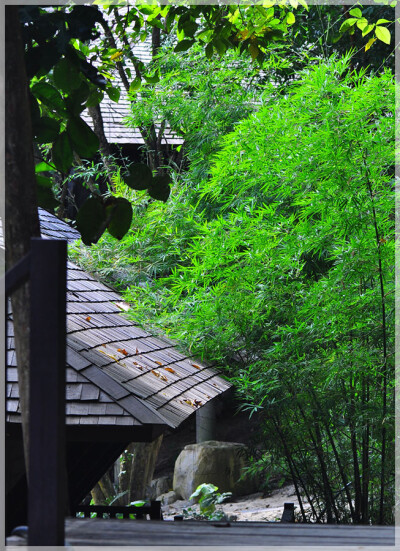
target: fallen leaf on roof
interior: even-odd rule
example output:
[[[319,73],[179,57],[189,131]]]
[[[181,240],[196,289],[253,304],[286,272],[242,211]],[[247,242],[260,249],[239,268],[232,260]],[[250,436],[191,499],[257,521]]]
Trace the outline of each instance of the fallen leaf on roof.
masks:
[[[201,368],[200,366],[196,364],[192,364],[192,366],[198,369],[202,369]]]
[[[128,353],[125,349],[119,349],[121,348],[117,349],[117,351],[125,355],[125,356],[129,354]]]
[[[116,358],[116,357],[105,352],[101,350],[98,351],[102,353],[103,353],[103,354],[112,359],[113,359],[113,360],[118,362],[118,358]]]
[[[139,351],[137,347],[136,350],[136,354],[139,354]]]
[[[171,373],[176,374],[176,371],[173,369],[169,367],[165,367],[165,370]]]
[[[168,380],[165,376],[161,374],[156,370],[152,370],[151,372],[157,377],[161,378],[161,380],[165,381],[169,381]]]
[[[134,365],[138,367],[141,371],[143,371],[143,367],[136,362],[133,362]]]
[[[200,407],[202,404],[203,403],[199,400],[194,400],[194,404],[198,407]]]
[[[88,315],[86,318],[86,321],[90,321],[91,319],[90,315],[89,317]]]
[[[193,401],[189,399],[185,399],[184,402],[189,405],[193,407],[196,407]]]
[[[122,310],[127,311],[130,309],[130,305],[128,303],[124,302],[116,302],[115,305]]]
[[[156,361],[154,362],[161,366],[163,365],[162,362],[158,361]]]
[[[102,347],[107,347],[107,345],[105,344],[101,344]]]

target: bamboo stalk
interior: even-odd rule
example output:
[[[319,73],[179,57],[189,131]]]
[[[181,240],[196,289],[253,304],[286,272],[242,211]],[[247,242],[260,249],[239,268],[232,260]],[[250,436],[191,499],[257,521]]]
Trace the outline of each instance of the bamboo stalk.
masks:
[[[384,520],[384,499],[385,489],[386,467],[386,432],[385,420],[387,412],[387,380],[388,376],[387,363],[387,341],[386,318],[386,309],[381,252],[381,242],[378,225],[374,196],[370,179],[370,175],[366,160],[367,152],[365,151],[363,155],[363,160],[366,171],[366,178],[367,187],[372,207],[373,221],[377,251],[378,261],[378,268],[381,304],[382,326],[383,363],[383,371],[381,383],[382,389],[382,424],[381,437],[382,441],[381,456],[380,491],[379,518],[379,524],[383,524]]]
[[[296,495],[300,506],[302,517],[304,522],[306,522],[306,516],[299,489],[295,473],[293,468],[293,464],[291,454],[287,446],[285,438],[280,428],[277,420],[273,416],[272,419],[276,430],[281,441],[283,446],[285,455],[295,488]]]

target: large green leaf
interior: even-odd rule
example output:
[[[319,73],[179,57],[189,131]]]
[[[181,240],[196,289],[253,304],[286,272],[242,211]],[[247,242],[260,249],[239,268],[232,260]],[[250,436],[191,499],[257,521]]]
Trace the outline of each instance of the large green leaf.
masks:
[[[359,8],[355,8],[349,11],[350,15],[354,16],[352,17],[360,18],[362,17],[362,13],[360,9]]]
[[[171,179],[169,175],[160,175],[154,177],[152,181],[151,185],[148,190],[149,195],[153,198],[165,202],[168,200],[170,193],[170,185]]]
[[[64,114],[65,110],[63,99],[61,95],[57,89],[53,86],[46,82],[41,81],[34,85],[31,89],[31,91],[36,98],[44,104],[47,108],[60,114]]]
[[[119,240],[128,232],[131,224],[133,211],[130,202],[124,198],[119,197],[115,198],[106,208],[107,217],[111,214],[111,219],[107,226],[108,232],[114,237]]]
[[[107,86],[106,90],[105,90],[110,99],[115,102],[118,103],[120,96],[120,89],[116,87],[108,86]]]
[[[68,121],[67,132],[74,149],[80,157],[86,158],[90,158],[94,156],[98,150],[99,146],[99,140],[91,128],[79,117],[73,117]]]
[[[104,94],[101,90],[95,89],[91,91],[87,100],[86,105],[88,107],[96,106],[97,105],[103,100]]]
[[[40,116],[41,116],[39,105],[37,99],[31,94],[29,94],[31,119],[32,123],[32,124],[40,120]]]
[[[72,165],[73,159],[73,151],[71,143],[68,135],[64,130],[57,138],[53,145],[52,152],[52,158],[55,165],[58,170],[63,173],[67,173],[69,169]]]
[[[44,161],[42,161],[35,165],[35,173],[46,172],[50,171],[54,171],[54,166]]]
[[[129,188],[136,190],[144,190],[149,188],[152,184],[152,172],[150,168],[146,165],[142,163],[133,164],[130,168],[130,171],[128,175],[124,176],[124,181]]]
[[[59,203],[56,199],[52,190],[52,180],[43,176],[37,175],[36,178],[36,191],[38,206],[48,210],[52,210],[59,206]]]
[[[342,24],[339,30],[339,32],[344,32],[348,30],[348,29],[356,24],[358,20],[357,18],[347,18]]]
[[[82,205],[77,214],[76,220],[77,228],[81,235],[83,243],[87,245],[90,245],[98,241],[105,229],[106,223],[106,213],[104,205],[102,201],[99,197],[89,197]]]
[[[41,117],[37,120],[33,121],[32,128],[33,135],[34,139],[37,143],[49,143],[54,142],[59,134],[60,130],[60,123],[56,120],[49,117]]]
[[[56,38],[40,45],[27,49],[25,56],[25,60],[28,78],[32,78],[34,75],[41,76],[46,75],[58,61],[62,54],[57,48]]]
[[[147,83],[152,84],[156,84],[160,81],[160,77],[157,73],[153,74],[155,75],[149,76],[144,75],[144,77]]]
[[[75,116],[79,116],[80,114],[86,107],[85,103],[89,96],[90,92],[90,88],[87,82],[81,82],[81,85],[76,89],[67,97],[65,101],[67,109],[70,115]]]
[[[69,93],[79,88],[81,83],[81,74],[78,67],[70,58],[64,57],[54,66],[53,76],[56,86],[65,92]]]
[[[141,85],[141,79],[140,77],[136,77],[132,82],[129,88],[129,92],[134,93],[140,89]]]
[[[194,43],[194,40],[186,39],[179,41],[178,43],[174,50],[176,52],[180,52],[188,50]]]
[[[390,44],[391,38],[391,34],[389,30],[385,27],[380,26],[376,26],[375,30],[375,34],[377,38],[386,44]]]

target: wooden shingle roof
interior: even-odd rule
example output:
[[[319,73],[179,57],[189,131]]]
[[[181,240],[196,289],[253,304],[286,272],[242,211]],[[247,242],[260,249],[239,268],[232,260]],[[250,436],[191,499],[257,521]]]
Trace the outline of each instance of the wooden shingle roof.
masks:
[[[180,352],[171,340],[150,333],[122,315],[128,306],[118,293],[100,282],[71,262],[67,263],[67,424],[130,425],[157,424],[175,428],[197,409],[229,388],[230,384],[220,377],[214,369]],[[7,367],[7,421],[20,422],[19,396],[11,310],[8,314]],[[52,215],[40,209],[41,232],[43,237],[75,240],[80,234]]]
[[[138,128],[128,126],[124,121],[129,114],[131,109],[131,103],[128,99],[127,92],[120,81],[118,83],[121,93],[118,103],[113,102],[108,96],[105,96],[100,105],[100,109],[102,114],[104,127],[104,132],[109,144],[145,144]],[[183,143],[183,139],[176,135],[167,127],[160,143],[165,144],[178,145]],[[86,110],[80,115],[90,127],[93,128],[93,123],[91,118]]]
[[[120,97],[118,102],[112,101],[105,93],[100,105],[104,126],[104,132],[109,144],[144,144],[144,141],[138,128],[127,125],[124,121],[126,117],[130,114],[131,106],[135,109],[135,105],[128,99],[128,95],[117,70],[115,69],[112,75],[114,79],[114,83],[120,90]],[[152,59],[151,52],[151,39],[144,41],[135,43],[132,48],[132,52],[136,58],[148,65]],[[177,145],[182,144],[184,140],[175,134],[167,127],[164,132],[161,142],[163,144]],[[86,109],[81,115],[87,124],[93,128],[93,121]],[[135,73],[133,64],[129,59],[125,59],[125,64],[133,76]],[[107,18],[107,13],[103,15]]]

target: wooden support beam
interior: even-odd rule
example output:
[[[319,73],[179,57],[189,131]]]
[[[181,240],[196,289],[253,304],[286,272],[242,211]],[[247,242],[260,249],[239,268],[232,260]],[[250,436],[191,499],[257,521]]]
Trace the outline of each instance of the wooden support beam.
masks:
[[[67,241],[33,238],[31,242],[31,314],[30,341],[31,353],[30,376],[30,419],[29,423],[30,445],[28,488],[28,546],[64,546],[64,520],[66,509],[65,452],[65,381],[66,359],[66,275]]]

